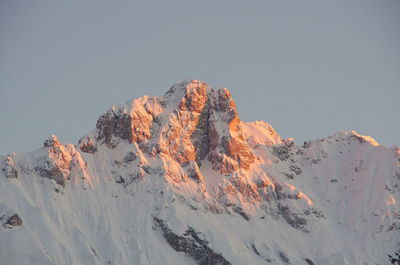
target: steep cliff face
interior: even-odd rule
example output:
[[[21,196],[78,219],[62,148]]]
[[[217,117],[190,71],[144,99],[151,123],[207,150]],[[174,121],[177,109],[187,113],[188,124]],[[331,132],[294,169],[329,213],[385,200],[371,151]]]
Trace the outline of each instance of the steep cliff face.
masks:
[[[400,248],[400,217],[398,204],[400,189],[400,149],[383,147],[370,137],[360,135],[353,131],[337,133],[330,137],[305,142],[300,147],[291,139],[282,139],[267,122],[244,122],[240,120],[234,100],[227,89],[213,89],[203,82],[191,79],[174,85],[161,97],[145,96],[111,108],[100,116],[93,131],[80,139],[76,145],[61,143],[56,136],[50,136],[39,149],[25,154],[9,154],[0,160],[0,264],[108,264],[323,264],[386,264],[387,256]]]
[[[235,103],[227,89],[215,90],[203,82],[193,80],[176,84],[162,97],[145,97],[128,102],[121,106],[115,106],[100,117],[97,123],[95,136],[96,144],[106,144],[111,148],[115,147],[122,139],[130,143],[136,143],[142,151],[153,156],[168,156],[181,164],[193,161],[198,164],[206,157],[212,162],[213,168],[224,173],[230,173],[241,168],[246,169],[254,162],[254,157],[243,135],[241,124],[236,108]],[[83,144],[81,150],[88,149],[87,144]]]

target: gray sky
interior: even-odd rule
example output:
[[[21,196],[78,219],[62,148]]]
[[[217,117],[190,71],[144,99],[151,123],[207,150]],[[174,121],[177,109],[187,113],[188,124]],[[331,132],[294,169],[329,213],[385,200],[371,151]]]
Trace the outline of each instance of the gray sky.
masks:
[[[362,134],[369,135],[385,146],[400,145],[399,99],[400,95],[400,0],[275,1],[236,1],[232,0],[194,1],[187,0],[157,1],[36,1],[2,0],[0,6],[0,155],[13,151],[24,152],[39,147],[48,135],[57,134],[63,143],[76,143],[79,138],[94,128],[98,116],[112,105],[145,95],[161,95],[173,84],[184,79],[200,79],[215,87],[224,86],[231,90],[242,120],[248,121],[261,119],[267,121],[284,137],[294,137],[299,144],[302,140],[326,137],[338,131],[354,129]]]

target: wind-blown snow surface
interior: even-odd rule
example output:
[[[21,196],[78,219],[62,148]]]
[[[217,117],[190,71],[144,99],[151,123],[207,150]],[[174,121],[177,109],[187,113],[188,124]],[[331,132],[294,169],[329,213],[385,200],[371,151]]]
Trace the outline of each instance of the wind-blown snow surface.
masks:
[[[112,108],[100,117],[95,130],[81,139],[77,145],[62,145],[54,135],[46,140],[43,147],[27,154],[11,154],[1,158],[0,185],[0,265],[108,264],[309,264],[321,265],[336,264],[388,264],[387,254],[391,254],[400,248],[400,220],[398,203],[400,188],[400,149],[381,146],[371,138],[359,135],[355,132],[341,132],[327,138],[305,142],[303,146],[296,146],[292,140],[282,140],[269,124],[262,122],[246,123],[239,120],[228,90],[212,90],[205,83],[193,80],[176,84],[164,97],[144,97]]]

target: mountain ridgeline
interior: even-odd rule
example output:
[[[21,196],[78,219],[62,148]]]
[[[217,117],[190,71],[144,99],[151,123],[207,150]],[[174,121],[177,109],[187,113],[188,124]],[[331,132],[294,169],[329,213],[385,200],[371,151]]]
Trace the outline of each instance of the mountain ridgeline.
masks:
[[[248,122],[241,121],[231,94],[227,89],[213,89],[204,82],[191,80],[175,84],[161,97],[146,96],[112,107],[98,118],[95,128],[75,144],[63,144],[54,134],[44,141],[43,146],[29,153],[0,155],[0,265],[41,265],[102,265],[193,264],[206,265],[219,264],[340,265],[389,264],[388,255],[400,250],[400,215],[398,202],[400,198],[400,148],[380,146],[374,139],[354,132],[339,132],[326,138],[307,141],[298,146],[292,139],[282,139],[272,127],[264,121]]]

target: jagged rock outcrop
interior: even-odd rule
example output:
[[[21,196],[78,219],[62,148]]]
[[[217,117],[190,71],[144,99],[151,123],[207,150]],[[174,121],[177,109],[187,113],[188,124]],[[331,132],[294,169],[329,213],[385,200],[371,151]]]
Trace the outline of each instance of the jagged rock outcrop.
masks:
[[[23,225],[23,222],[20,216],[13,210],[9,208],[4,204],[0,202],[0,225],[4,228],[11,229]]]
[[[97,152],[97,147],[95,142],[92,137],[87,136],[82,138],[81,138],[78,143],[78,145],[81,151],[87,153],[93,154]]]
[[[15,165],[13,160],[12,155],[8,155],[6,158],[5,164],[2,170],[3,171],[4,171],[7,178],[9,179],[16,178],[18,177],[18,173],[16,165]]]
[[[165,221],[154,217],[154,224],[161,229],[163,233],[164,238],[173,249],[178,252],[184,252],[188,256],[194,260],[198,265],[230,265],[231,263],[224,258],[221,254],[217,253],[209,247],[207,242],[199,237],[197,232],[193,228],[189,227],[185,232],[183,236],[180,236],[174,233],[168,226]]]
[[[55,180],[54,181],[58,184],[65,187],[65,183],[70,171],[71,155],[67,148],[59,142],[57,136],[52,135],[46,140],[45,140],[43,145],[46,152],[41,156],[36,159],[36,162],[34,167],[34,171],[42,177]]]
[[[225,88],[217,90],[211,88],[204,82],[194,80],[175,84],[162,98],[152,97],[145,97],[137,99],[120,106],[114,106],[99,118],[96,127],[97,131],[95,137],[98,144],[104,144],[113,149],[122,139],[132,143],[137,143],[145,153],[153,155],[168,155],[181,164],[194,160],[200,166],[203,159],[207,157],[211,161],[214,168],[222,173],[230,173],[241,168],[248,169],[253,162],[255,157],[244,138],[239,117],[237,113],[236,106],[229,91]],[[88,135],[85,140],[81,140],[80,146],[82,151],[92,153],[96,150]]]
[[[6,219],[6,220],[3,226],[6,228],[10,227],[11,225],[11,227],[22,226],[23,224],[22,219],[16,214],[14,214],[12,215]]]
[[[27,173],[35,173],[41,177],[53,180],[60,186],[65,187],[68,180],[73,178],[75,182],[83,181],[88,183],[90,181],[90,177],[86,170],[86,163],[82,157],[81,153],[77,151],[72,144],[63,145],[54,134],[44,141],[43,146],[37,153],[34,160],[31,164],[23,166],[23,171]]]

